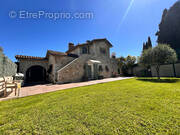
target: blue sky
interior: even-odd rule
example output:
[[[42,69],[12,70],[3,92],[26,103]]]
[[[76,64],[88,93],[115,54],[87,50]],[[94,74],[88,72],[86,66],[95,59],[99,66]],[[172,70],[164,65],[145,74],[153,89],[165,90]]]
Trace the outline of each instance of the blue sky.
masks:
[[[168,8],[174,4],[177,0],[106,0],[44,0],[33,0],[29,1],[21,0],[0,0],[0,44],[4,49],[4,54],[14,61],[15,61],[14,56],[18,54],[34,56],[45,56],[46,52],[48,49],[65,52],[67,48],[69,42],[78,43],[83,43],[87,40],[91,40],[97,38],[107,38],[114,46],[111,50],[111,52],[116,52],[116,56],[127,56],[128,54],[136,56],[140,55],[142,49],[142,45],[147,39],[150,35],[155,46],[157,38],[154,34],[157,32],[158,28],[164,8]],[[9,12],[14,10],[17,14],[19,11],[34,12],[42,11],[49,12],[68,12],[74,13],[85,12],[89,12],[93,13],[93,18],[89,19],[64,19],[54,20],[45,18],[41,18],[35,19],[31,18],[21,19],[17,17],[15,18],[9,18]]]

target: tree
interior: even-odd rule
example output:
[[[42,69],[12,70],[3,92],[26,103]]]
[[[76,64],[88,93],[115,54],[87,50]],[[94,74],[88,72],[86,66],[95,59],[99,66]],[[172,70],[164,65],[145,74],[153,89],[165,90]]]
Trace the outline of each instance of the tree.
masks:
[[[147,49],[146,47],[146,43],[143,42],[143,51]]]
[[[159,37],[158,38],[157,42],[163,44],[168,44],[175,50],[176,50],[179,60],[180,60],[180,29],[180,1],[178,0],[169,10],[165,9],[162,16],[162,19],[159,25],[159,31],[155,34]]]
[[[152,48],[152,44],[151,39],[152,38],[148,37],[148,42],[147,43],[148,49],[151,48]]]
[[[151,59],[152,61],[152,48],[150,48],[145,50],[144,50],[139,58],[138,64],[139,63],[141,64],[145,67],[147,67],[151,65],[152,63]]]
[[[133,68],[132,68],[136,61],[136,57],[134,56],[130,56],[129,54],[126,58],[121,56],[120,58],[117,58],[118,64],[121,74],[126,75],[128,75],[128,69],[131,69],[131,73],[132,71]]]
[[[135,64],[136,60],[136,57],[134,56],[128,55],[126,58],[126,62],[129,67]]]
[[[147,66],[151,66],[153,65],[155,66],[158,78],[159,80],[160,78],[160,73],[159,75],[160,66],[163,64],[168,64],[175,63],[177,60],[177,55],[174,49],[172,49],[169,45],[163,44],[158,44],[157,46],[151,49],[152,48],[150,48],[142,53],[139,59],[139,62],[147,67]]]
[[[133,73],[133,70],[132,72],[133,68],[133,64],[134,65],[136,61],[136,57],[135,56],[131,56],[129,54],[126,58],[126,64],[129,70],[130,69],[131,69],[131,73]]]
[[[143,44],[143,51],[148,49],[151,48],[152,48],[152,44],[151,39],[152,38],[148,37],[148,41],[144,43]]]
[[[120,74],[124,73],[122,71],[123,67],[125,64],[126,59],[122,56],[119,58],[117,58],[118,66],[120,70]]]

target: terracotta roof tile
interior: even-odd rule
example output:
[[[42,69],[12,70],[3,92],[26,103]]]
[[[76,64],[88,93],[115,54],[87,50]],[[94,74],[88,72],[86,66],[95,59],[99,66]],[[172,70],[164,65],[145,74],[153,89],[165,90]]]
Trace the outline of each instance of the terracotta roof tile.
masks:
[[[16,55],[15,58],[18,59],[33,59],[42,60],[47,58],[44,57],[40,57],[32,56],[20,55]]]
[[[48,50],[47,53],[46,57],[48,54],[54,55],[65,56],[67,56],[67,54],[63,52],[54,51],[52,50]]]

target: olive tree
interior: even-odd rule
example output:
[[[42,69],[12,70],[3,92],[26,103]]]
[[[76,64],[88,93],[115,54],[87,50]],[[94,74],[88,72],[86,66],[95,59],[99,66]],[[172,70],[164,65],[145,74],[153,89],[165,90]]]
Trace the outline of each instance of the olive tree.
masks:
[[[133,65],[134,65],[136,61],[136,57],[135,56],[131,56],[129,54],[126,58],[126,64],[129,69],[131,69],[131,73],[133,74]]]
[[[169,45],[163,44],[158,44],[158,45],[151,49],[151,48],[148,49],[143,52],[140,57],[139,60],[140,63],[147,67],[148,66],[153,66],[153,65],[155,66],[158,78],[159,80],[160,78],[160,73],[159,75],[160,67],[163,64],[168,64],[175,63],[177,60],[177,55],[174,49],[172,49]]]
[[[122,56],[119,58],[117,58],[118,65],[122,75],[122,73],[125,75],[129,74],[128,73],[128,69],[131,69],[131,73],[132,72],[132,68],[136,61],[136,57],[134,56],[127,55],[129,56],[125,57],[122,57]]]

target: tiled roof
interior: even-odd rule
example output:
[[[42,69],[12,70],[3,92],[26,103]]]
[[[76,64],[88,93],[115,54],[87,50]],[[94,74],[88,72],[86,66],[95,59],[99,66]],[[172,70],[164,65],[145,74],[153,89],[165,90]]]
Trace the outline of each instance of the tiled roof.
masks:
[[[46,57],[48,54],[54,55],[65,56],[67,56],[67,54],[63,52],[54,51],[52,50],[48,50],[47,53]]]
[[[16,55],[15,58],[18,59],[30,59],[43,60],[47,59],[48,55],[51,54],[49,55],[63,56],[67,56],[67,54],[62,52],[55,51],[51,50],[48,50],[46,56],[47,57],[40,57],[32,56],[20,55]]]
[[[33,59],[40,60],[47,59],[45,57],[41,57],[31,56],[20,55],[16,55],[15,58],[18,59]]]
[[[112,44],[105,38],[101,39],[95,39],[82,44],[77,44],[79,45],[73,46],[75,47],[70,50],[66,51],[66,53],[69,53],[79,47],[81,47],[86,45],[90,45],[94,42],[103,41],[107,42],[112,48]]]

